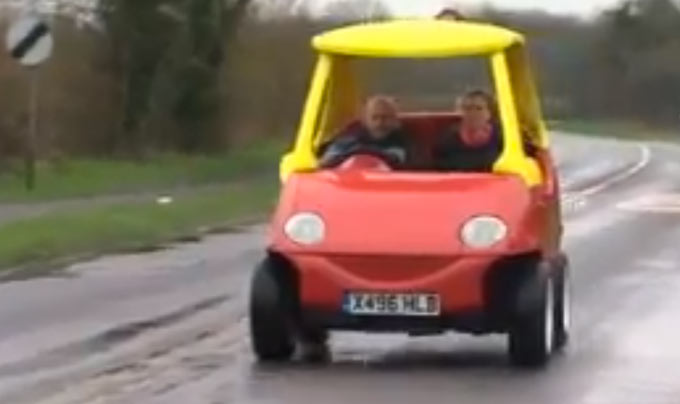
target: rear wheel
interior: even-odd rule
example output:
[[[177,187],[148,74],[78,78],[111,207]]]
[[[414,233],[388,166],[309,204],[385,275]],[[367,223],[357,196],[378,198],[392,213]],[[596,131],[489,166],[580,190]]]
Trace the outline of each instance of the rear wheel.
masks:
[[[290,290],[286,290],[277,276],[277,271],[285,271],[287,268],[279,268],[275,261],[266,258],[256,269],[251,285],[250,305],[249,309],[251,342],[255,355],[262,361],[282,361],[289,360],[295,351],[295,343],[291,326],[292,310]]]
[[[555,335],[555,289],[551,278],[541,278],[535,273],[525,286],[519,293],[527,293],[532,295],[532,304],[516,315],[510,327],[508,339],[508,350],[511,363],[516,366],[528,367],[541,366],[547,363],[554,349]]]

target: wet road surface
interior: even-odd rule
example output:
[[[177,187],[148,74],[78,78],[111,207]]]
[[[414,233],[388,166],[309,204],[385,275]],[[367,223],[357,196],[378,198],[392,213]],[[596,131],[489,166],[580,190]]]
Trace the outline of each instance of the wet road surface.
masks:
[[[563,165],[562,172],[567,189],[565,247],[573,263],[572,344],[543,371],[517,371],[506,364],[505,337],[469,337],[455,334],[417,338],[395,335],[333,334],[331,360],[323,364],[255,365],[249,346],[244,309],[251,267],[261,257],[262,227],[248,228],[240,232],[212,237],[203,242],[149,254],[107,258],[69,268],[66,277],[6,284],[0,290],[0,403],[247,403],[398,403],[514,403],[541,402],[579,404],[680,403],[680,183],[680,149],[656,145],[645,147],[626,145],[608,150],[607,159],[622,162],[615,172],[597,173],[583,171],[583,166],[602,164],[603,155],[589,143],[577,143],[587,151]]]

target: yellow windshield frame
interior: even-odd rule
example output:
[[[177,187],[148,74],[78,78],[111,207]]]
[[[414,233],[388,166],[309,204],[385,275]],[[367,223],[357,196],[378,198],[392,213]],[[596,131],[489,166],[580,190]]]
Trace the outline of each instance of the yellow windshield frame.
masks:
[[[285,155],[280,164],[280,176],[283,181],[293,172],[298,172],[311,171],[316,169],[318,164],[314,151],[314,136],[323,117],[319,112],[322,110],[324,103],[324,97],[328,90],[329,82],[332,66],[332,56],[324,54],[320,54],[313,73],[309,92],[304,107],[293,150],[289,153]]]
[[[539,166],[536,161],[525,155],[523,145],[521,128],[514,88],[514,77],[509,67],[507,52],[498,52],[491,57],[492,67],[498,102],[498,107],[502,123],[502,128],[504,148],[500,156],[494,165],[494,172],[499,173],[515,174],[523,178],[529,186],[539,185],[542,181],[542,174]]]

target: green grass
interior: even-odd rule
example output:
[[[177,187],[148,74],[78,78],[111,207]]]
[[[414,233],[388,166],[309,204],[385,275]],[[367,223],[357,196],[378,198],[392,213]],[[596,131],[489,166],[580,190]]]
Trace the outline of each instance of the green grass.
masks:
[[[25,189],[24,178],[20,163],[14,165],[18,169],[0,174],[0,202],[19,202],[42,201],[69,198],[141,192],[186,186],[205,185],[232,181],[265,171],[275,173],[281,155],[287,145],[283,140],[260,140],[235,147],[230,153],[216,156],[207,156],[168,154],[158,155],[141,163],[129,161],[93,159],[71,159],[59,164],[41,163],[38,168],[36,188],[30,192]]]
[[[45,264],[67,257],[143,249],[173,240],[200,237],[202,227],[235,222],[250,217],[258,217],[270,211],[276,199],[278,184],[275,176],[264,179],[227,186],[219,191],[209,191],[176,199],[172,204],[160,205],[155,202],[123,204],[105,207],[94,207],[85,211],[53,213],[9,223],[0,227],[0,271],[11,268],[25,270],[45,269]]]
[[[680,128],[674,132],[669,129],[654,127],[643,123],[631,121],[583,120],[564,120],[562,121],[553,121],[549,123],[550,129],[587,135],[611,137],[632,140],[647,140],[680,141]]]

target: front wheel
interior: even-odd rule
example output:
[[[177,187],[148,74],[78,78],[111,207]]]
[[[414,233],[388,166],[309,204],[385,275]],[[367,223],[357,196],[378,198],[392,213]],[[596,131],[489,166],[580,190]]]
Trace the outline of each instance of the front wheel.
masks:
[[[529,309],[517,315],[512,324],[509,331],[508,342],[509,357],[512,364],[516,366],[528,367],[541,366],[547,363],[554,349],[555,335],[555,289],[553,285],[553,280],[549,277],[541,280],[537,275],[535,279],[530,280],[531,288],[527,288],[528,293],[536,293],[535,302]]]
[[[571,303],[570,298],[570,280],[568,268],[564,266],[558,273],[557,279],[554,283],[555,309],[554,317],[555,321],[554,342],[555,350],[563,350],[569,341]]]
[[[262,361],[285,361],[291,358],[295,349],[295,341],[290,327],[291,315],[291,305],[287,293],[291,293],[277,280],[276,271],[286,270],[278,267],[272,260],[265,260],[257,267],[251,284],[250,305],[249,309],[251,342],[255,355]]]

